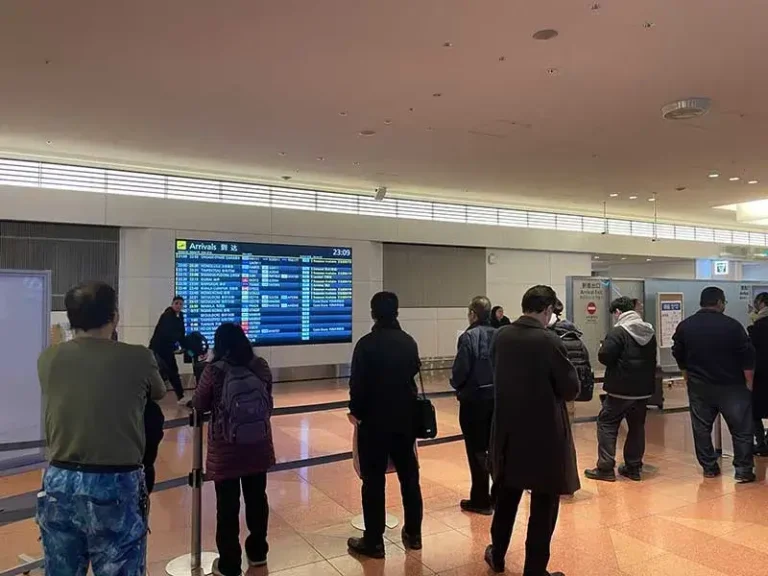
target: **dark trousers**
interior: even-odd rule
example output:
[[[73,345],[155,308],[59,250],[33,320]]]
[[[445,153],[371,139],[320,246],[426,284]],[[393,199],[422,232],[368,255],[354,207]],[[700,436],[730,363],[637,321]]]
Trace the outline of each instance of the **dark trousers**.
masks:
[[[390,457],[394,465],[400,483],[404,512],[404,529],[410,535],[420,535],[423,515],[423,504],[419,480],[419,466],[414,447],[416,438],[411,434],[379,432],[375,430],[368,430],[364,422],[358,428],[358,450],[362,480],[362,500],[365,529],[364,538],[367,544],[374,546],[383,544],[386,512],[385,503],[385,479]]]
[[[164,373],[171,385],[176,395],[179,400],[184,397],[184,391],[180,376],[175,354],[166,352],[154,352],[163,364]]]
[[[254,561],[264,560],[268,552],[267,535],[269,509],[266,491],[267,477],[265,472],[257,475],[215,482],[217,515],[216,534],[216,542],[220,557],[219,570],[226,576],[241,574],[241,566],[242,552],[239,539],[240,523],[240,507],[241,485],[245,508],[246,523],[250,534],[246,540],[245,547],[248,558]]]
[[[462,400],[460,404],[459,421],[464,438],[472,484],[470,495],[470,500],[474,506],[485,507],[490,507],[490,477],[486,462],[490,439],[494,405],[493,399],[485,400]]]
[[[737,475],[752,472],[754,467],[753,452],[753,443],[754,424],[752,410],[752,394],[746,386],[728,385],[722,386],[689,381],[688,390],[692,428],[697,459],[704,470],[716,470],[718,466],[717,454],[714,448],[712,440],[713,425],[718,415],[722,414],[733,440],[734,455],[733,462]]]
[[[645,428],[647,399],[635,400],[617,398],[607,394],[603,402],[597,421],[598,455],[597,468],[604,471],[612,471],[615,466],[616,447],[619,430],[622,420],[627,419],[628,431],[624,446],[624,462],[627,468],[639,471],[642,467],[645,448]]]
[[[550,544],[557,521],[561,496],[541,493],[534,490],[531,494],[531,501],[526,543],[526,555],[523,576],[543,576],[547,574],[547,567],[550,557]],[[503,560],[508,550],[515,520],[523,490],[501,486],[494,486],[496,499],[494,515],[491,530],[494,557],[498,560]]]

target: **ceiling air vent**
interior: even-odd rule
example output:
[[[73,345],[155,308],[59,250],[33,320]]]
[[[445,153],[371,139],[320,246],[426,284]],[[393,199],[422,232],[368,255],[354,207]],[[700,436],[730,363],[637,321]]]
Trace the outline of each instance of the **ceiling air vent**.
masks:
[[[708,98],[697,97],[684,99],[670,103],[662,107],[662,117],[667,120],[686,120],[696,118],[704,115],[709,111],[712,101]]]

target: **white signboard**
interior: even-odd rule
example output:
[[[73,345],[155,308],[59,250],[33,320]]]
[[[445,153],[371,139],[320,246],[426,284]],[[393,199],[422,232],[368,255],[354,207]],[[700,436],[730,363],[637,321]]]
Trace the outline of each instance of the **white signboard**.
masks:
[[[668,299],[664,300],[660,299],[660,322],[659,345],[662,348],[667,348],[673,346],[673,337],[678,325],[683,319],[683,304],[682,299],[676,300]]]
[[[714,275],[725,276],[729,275],[729,261],[725,260],[721,261],[714,261],[713,266],[713,271]]]

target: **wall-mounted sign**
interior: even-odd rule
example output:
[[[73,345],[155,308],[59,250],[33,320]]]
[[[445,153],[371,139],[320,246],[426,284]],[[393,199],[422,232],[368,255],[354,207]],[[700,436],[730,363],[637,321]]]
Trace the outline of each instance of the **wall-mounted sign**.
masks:
[[[714,275],[725,276],[729,274],[729,261],[725,260],[719,261],[713,261],[713,271]]]
[[[593,302],[589,302],[586,309],[588,314],[591,316],[595,314],[597,311],[597,307],[595,303]]]
[[[668,348],[672,346],[673,342],[673,337],[678,325],[683,319],[683,293],[658,293],[657,298],[660,306],[658,310],[658,324],[659,328],[658,339],[659,348]]]

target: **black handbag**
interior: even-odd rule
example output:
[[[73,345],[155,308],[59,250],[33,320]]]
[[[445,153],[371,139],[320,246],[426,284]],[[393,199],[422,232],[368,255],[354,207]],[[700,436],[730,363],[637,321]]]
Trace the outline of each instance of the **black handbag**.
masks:
[[[578,402],[589,402],[592,400],[594,392],[594,375],[590,368],[586,367],[580,367],[577,371],[581,385],[579,394],[574,401]]]
[[[437,423],[436,412],[433,404],[426,396],[426,395],[420,370],[418,375],[421,389],[421,395],[417,395],[415,402],[415,412],[414,416],[415,434],[416,438],[421,439],[434,439],[437,435]]]

